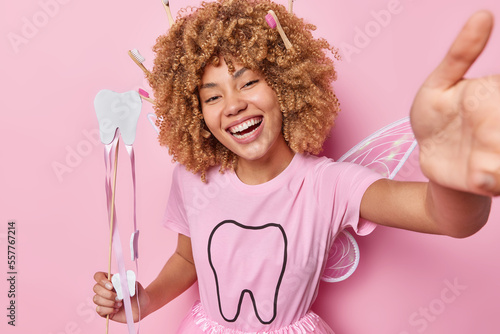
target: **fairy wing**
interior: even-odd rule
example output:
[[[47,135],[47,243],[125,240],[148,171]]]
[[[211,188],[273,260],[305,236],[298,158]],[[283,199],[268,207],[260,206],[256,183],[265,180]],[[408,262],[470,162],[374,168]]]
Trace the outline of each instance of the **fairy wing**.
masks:
[[[158,135],[159,133],[159,129],[157,125],[156,124],[156,120],[157,118],[155,114],[153,113],[148,113],[147,116],[150,123]]]
[[[386,126],[372,134],[356,145],[340,158],[338,161],[353,162],[367,167],[377,172],[387,178],[393,179],[404,163],[408,158],[415,147],[417,143],[412,132],[409,117],[407,117]],[[321,280],[328,282],[337,282],[347,279],[355,270],[359,262],[359,248],[353,236],[347,231],[343,230],[336,237],[330,250],[326,265]]]
[[[409,117],[407,117],[386,126],[369,136],[356,145],[340,158],[339,162],[343,161],[356,163],[367,167],[377,172],[387,178],[393,179],[413,150],[417,143],[411,128]]]

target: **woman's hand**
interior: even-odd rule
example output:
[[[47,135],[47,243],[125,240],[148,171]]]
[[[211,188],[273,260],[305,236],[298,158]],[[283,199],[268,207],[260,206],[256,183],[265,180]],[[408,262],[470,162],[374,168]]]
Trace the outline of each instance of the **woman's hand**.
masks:
[[[123,301],[117,301],[116,298],[117,295],[112,285],[111,281],[107,279],[107,275],[103,272],[97,272],[94,276],[96,283],[93,288],[95,294],[93,300],[97,306],[96,311],[101,317],[105,317],[109,314],[110,319],[122,323],[126,323],[125,308],[124,310]],[[136,296],[132,297],[131,298],[132,307],[134,322],[139,321],[139,308],[137,304],[137,299],[139,299],[141,314],[141,319],[147,315],[147,309],[150,299],[140,283],[137,283],[137,288],[138,290]]]
[[[176,250],[166,263],[155,280],[145,289],[137,282],[137,295],[131,298],[134,322],[145,317],[163,306],[178,296],[191,286],[197,280],[196,270],[192,253],[191,239],[179,233],[177,246]],[[116,293],[111,283],[107,278],[107,274],[103,272],[97,272],[94,276],[96,283],[93,289],[95,293],[94,302],[97,306],[96,311],[101,317],[105,317],[109,315],[111,319],[118,322],[125,323],[126,319],[125,312],[122,301],[116,301]],[[140,305],[140,318],[139,313],[138,301]]]
[[[486,45],[493,26],[493,15],[486,11],[479,11],[471,17],[457,37],[449,51],[441,63],[431,74],[424,83],[417,94],[412,107],[411,114],[412,127],[420,147],[420,162],[423,173],[432,181],[445,187],[478,194],[492,196],[500,196],[500,75],[474,79],[464,79],[463,76],[481,53]]]

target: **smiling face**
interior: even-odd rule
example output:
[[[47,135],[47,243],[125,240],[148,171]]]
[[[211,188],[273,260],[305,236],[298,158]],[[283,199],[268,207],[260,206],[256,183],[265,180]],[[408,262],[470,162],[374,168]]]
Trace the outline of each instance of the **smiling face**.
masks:
[[[280,156],[291,152],[282,135],[282,115],[275,92],[266,82],[264,77],[258,73],[236,64],[234,73],[230,74],[226,63],[222,58],[218,66],[207,65],[203,74],[199,91],[202,111],[206,125],[219,142],[239,157],[239,164],[246,162],[266,161],[275,156]]]

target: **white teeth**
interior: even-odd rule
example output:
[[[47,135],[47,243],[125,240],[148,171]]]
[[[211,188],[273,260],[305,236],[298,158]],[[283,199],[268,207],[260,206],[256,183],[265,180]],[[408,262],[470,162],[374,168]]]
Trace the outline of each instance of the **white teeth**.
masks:
[[[242,123],[232,127],[229,130],[232,135],[239,139],[242,139],[247,137],[253,133],[256,129],[252,131],[249,133],[241,135],[237,133],[245,130],[254,125],[258,124],[262,122],[262,118],[252,118]]]
[[[243,139],[248,137],[249,136],[254,132],[255,132],[256,129],[248,133],[242,135],[236,134],[231,134],[235,137],[239,139]]]

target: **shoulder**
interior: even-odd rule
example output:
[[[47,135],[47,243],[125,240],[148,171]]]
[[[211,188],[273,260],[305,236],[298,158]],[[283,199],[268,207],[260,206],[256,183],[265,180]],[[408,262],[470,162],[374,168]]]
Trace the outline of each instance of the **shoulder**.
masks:
[[[207,182],[203,182],[201,177],[201,173],[194,173],[186,169],[186,167],[180,163],[176,163],[173,172],[172,177],[172,181],[173,185],[178,184],[183,188],[200,187],[208,186],[215,182],[220,183],[222,179],[226,180],[228,177],[228,173],[231,173],[231,171],[226,171],[223,173],[219,173],[220,166],[214,166],[209,168],[206,173],[206,178]]]
[[[306,153],[301,154],[297,154],[297,158],[299,161],[298,165],[300,166],[299,168],[313,172],[317,172],[317,171],[330,165],[333,165],[337,163],[333,159],[326,157],[321,157]]]
[[[308,154],[301,154],[301,166],[317,177],[324,176],[332,177],[337,176],[342,176],[357,177],[377,174],[368,168],[355,163],[345,162],[339,162],[327,157],[320,157]]]

